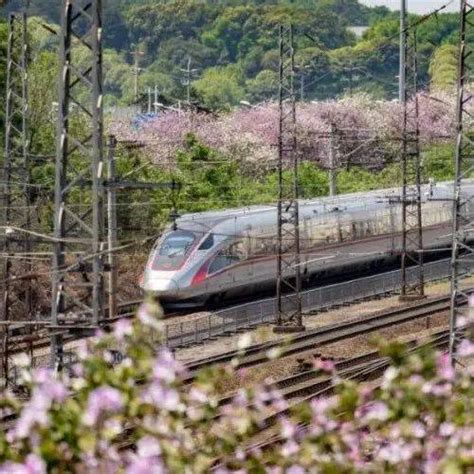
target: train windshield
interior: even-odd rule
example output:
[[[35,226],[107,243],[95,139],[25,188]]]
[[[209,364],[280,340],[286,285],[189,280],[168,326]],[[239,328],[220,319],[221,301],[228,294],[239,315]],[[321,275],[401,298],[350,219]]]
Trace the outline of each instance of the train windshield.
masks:
[[[196,237],[192,232],[184,231],[174,231],[167,235],[156,252],[154,258],[152,265],[152,270],[176,270],[183,264],[190,252],[195,242]]]

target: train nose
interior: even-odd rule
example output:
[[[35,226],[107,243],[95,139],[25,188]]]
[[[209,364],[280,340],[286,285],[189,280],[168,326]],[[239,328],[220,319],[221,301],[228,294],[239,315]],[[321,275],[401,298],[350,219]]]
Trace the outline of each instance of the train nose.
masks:
[[[145,291],[162,292],[172,292],[178,290],[178,285],[174,280],[161,278],[147,278],[144,283],[144,287]]]

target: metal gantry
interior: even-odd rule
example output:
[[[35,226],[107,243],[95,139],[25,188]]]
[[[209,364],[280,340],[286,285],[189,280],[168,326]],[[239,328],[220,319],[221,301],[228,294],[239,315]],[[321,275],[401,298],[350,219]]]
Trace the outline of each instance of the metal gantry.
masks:
[[[295,77],[293,34],[293,26],[279,26],[280,65],[279,70],[279,126],[278,149],[279,196],[278,207],[277,286],[277,298],[278,306],[277,321],[274,330],[278,332],[294,332],[304,330],[302,319],[301,284],[299,222],[299,215],[298,162],[296,132],[296,100],[294,87]]]
[[[421,170],[419,131],[418,72],[416,28],[406,28],[402,35],[403,45],[403,80],[401,84],[401,92],[403,112],[403,123],[401,156],[402,176],[402,194],[401,198],[402,214],[401,284],[401,299],[408,299],[422,298],[424,294],[423,249],[422,207]],[[411,266],[416,267],[416,274],[413,280],[409,281],[407,277],[407,269]],[[401,22],[406,25],[407,21]]]
[[[28,117],[28,75],[27,68],[28,54],[27,17],[26,13],[14,13],[9,15],[8,28],[5,128],[5,154],[3,166],[3,198],[2,223],[4,235],[2,241],[3,252],[2,293],[2,319],[7,322],[13,319],[25,321],[33,317],[32,289],[30,276],[31,270],[31,241],[28,233],[31,223],[30,209],[32,198],[30,178]],[[10,337],[10,325],[5,323],[3,331],[2,366],[5,386],[14,381],[9,378],[10,367],[9,352],[12,347]]]
[[[61,370],[63,354],[63,340],[55,329],[66,328],[76,331],[92,331],[104,317],[104,264],[105,242],[104,230],[103,141],[102,42],[102,0],[62,0],[60,42],[59,113],[58,119],[54,215],[54,249],[52,283],[52,306],[51,325],[53,333],[51,353],[53,364]]]
[[[468,129],[468,121],[472,120],[472,110],[469,109],[473,96],[469,89],[469,80],[471,69],[468,58],[472,55],[472,48],[469,44],[468,37],[474,21],[473,7],[465,0],[461,0],[460,15],[459,61],[458,72],[457,95],[457,132],[455,152],[455,171],[453,212],[451,298],[450,333],[450,343],[449,347],[451,362],[455,362],[460,316],[468,315],[469,308],[465,306],[468,296],[467,289],[472,289],[472,285],[461,281],[469,273],[468,264],[474,258],[474,231],[473,202],[464,191],[464,186],[468,178],[472,178],[474,169],[474,153],[472,133]]]

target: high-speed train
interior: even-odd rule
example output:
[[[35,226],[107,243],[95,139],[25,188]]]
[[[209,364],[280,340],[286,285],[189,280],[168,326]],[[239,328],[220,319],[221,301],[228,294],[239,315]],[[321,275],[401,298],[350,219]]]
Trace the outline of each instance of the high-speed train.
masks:
[[[270,288],[276,284],[277,246],[277,207],[268,205],[184,215],[178,219],[176,230],[167,229],[153,247],[140,283],[143,290],[154,295],[163,303],[184,306],[198,305],[227,298],[233,298],[252,292]],[[356,274],[396,260],[400,255],[402,222],[402,207],[399,201],[400,187],[369,192],[348,194],[300,202],[300,226],[301,272],[304,279],[319,278],[324,279],[343,274]],[[422,209],[425,249],[442,249],[449,245],[451,233],[453,182],[424,185],[422,191]],[[469,181],[465,188],[466,198],[474,196],[474,181]],[[471,215],[473,210],[467,204],[466,211]]]

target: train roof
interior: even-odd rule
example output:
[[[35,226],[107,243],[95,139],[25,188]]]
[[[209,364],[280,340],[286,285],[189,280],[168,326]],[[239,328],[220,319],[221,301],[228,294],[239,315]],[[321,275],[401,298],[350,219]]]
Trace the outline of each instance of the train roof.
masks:
[[[361,192],[321,197],[305,200],[300,200],[300,207],[304,214],[305,208],[315,209],[312,212],[328,212],[364,209],[382,207],[388,202],[388,198],[400,196],[401,188],[397,187]],[[249,217],[259,213],[276,212],[276,205],[253,205],[244,207],[202,212],[186,214],[180,217],[177,221],[178,225],[185,224],[186,229],[200,231],[209,230],[217,225],[229,220],[244,217]],[[434,188],[439,193],[444,195],[443,191],[447,191],[447,186],[453,186],[453,181],[436,183]],[[427,190],[429,185],[423,185],[424,190]],[[474,184],[474,180],[468,180],[470,184]]]

